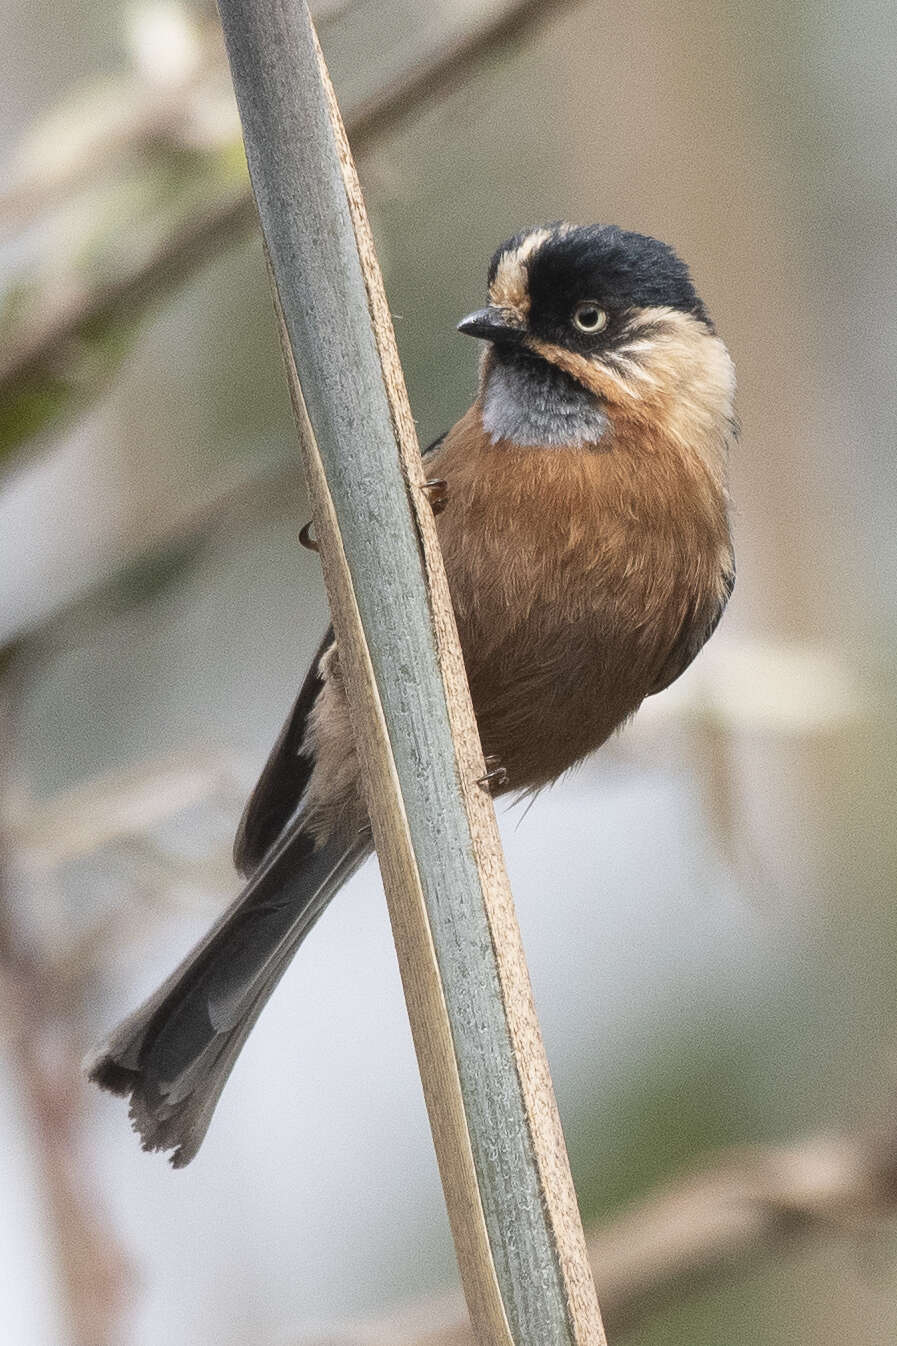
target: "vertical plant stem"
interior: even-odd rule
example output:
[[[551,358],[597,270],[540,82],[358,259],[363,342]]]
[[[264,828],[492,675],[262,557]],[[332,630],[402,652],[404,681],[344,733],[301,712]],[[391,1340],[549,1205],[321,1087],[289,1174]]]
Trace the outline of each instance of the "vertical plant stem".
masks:
[[[295,0],[219,0],[251,174],[268,253],[320,549],[421,1073],[467,1300],[477,1339],[487,1346],[603,1346],[604,1336],[491,802],[477,782],[484,767],[433,520],[421,486],[422,468],[384,294],[355,172],[307,9]]]
[[[27,1127],[37,1187],[56,1268],[60,1312],[67,1346],[116,1346],[120,1341],[133,1271],[108,1219],[102,1198],[85,1169],[86,1100],[80,1065],[84,1047],[79,1031],[87,980],[77,977],[65,981],[58,976],[58,967],[20,930],[13,895],[14,872],[4,831],[0,828],[0,1027]],[[9,788],[18,677],[7,668],[0,684],[0,795]]]

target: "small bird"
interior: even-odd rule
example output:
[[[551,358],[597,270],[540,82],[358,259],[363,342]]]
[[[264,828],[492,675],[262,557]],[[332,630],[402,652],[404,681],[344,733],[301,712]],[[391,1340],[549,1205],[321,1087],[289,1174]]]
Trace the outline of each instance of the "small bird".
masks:
[[[522,231],[497,249],[488,272],[488,304],[459,323],[458,330],[484,341],[476,401],[454,426],[427,451],[427,466],[445,500],[437,524],[484,754],[499,764],[491,774],[497,792],[538,790],[602,744],[648,697],[666,688],[688,667],[719,621],[735,581],[727,482],[727,455],[736,433],[733,365],[680,258],[662,241],[607,225],[576,227],[562,223]],[[371,842],[336,644],[331,630],[325,637],[241,820],[233,854],[247,881],[241,894],[159,990],[100,1045],[87,1069],[93,1081],[130,1099],[131,1118],[145,1149],[172,1150],[176,1168],[193,1159],[242,1044],[296,950],[338,889],[370,853]]]

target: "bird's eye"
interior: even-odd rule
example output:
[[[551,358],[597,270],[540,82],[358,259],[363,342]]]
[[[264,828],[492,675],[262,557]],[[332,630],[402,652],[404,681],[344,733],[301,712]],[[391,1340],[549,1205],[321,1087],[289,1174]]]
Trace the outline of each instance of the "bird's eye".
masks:
[[[602,330],[607,323],[607,314],[593,301],[587,300],[579,303],[574,310],[572,316],[573,325],[582,333],[592,335]]]

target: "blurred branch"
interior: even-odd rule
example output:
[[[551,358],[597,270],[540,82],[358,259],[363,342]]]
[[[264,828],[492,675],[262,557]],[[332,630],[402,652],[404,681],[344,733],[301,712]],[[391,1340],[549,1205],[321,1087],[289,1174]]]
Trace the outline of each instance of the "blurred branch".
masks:
[[[891,1131],[811,1138],[791,1146],[738,1149],[723,1155],[711,1166],[632,1207],[589,1238],[590,1256],[611,1323],[616,1331],[629,1329],[654,1310],[745,1269],[749,1262],[778,1251],[794,1251],[804,1239],[875,1232],[897,1215],[897,1132]]]
[[[71,1346],[118,1346],[131,1269],[86,1179],[82,1149],[84,1110],[80,1065],[84,1045],[78,1040],[79,1004],[85,989],[84,976],[71,988],[76,1004],[17,926],[11,895],[12,876],[4,839],[0,836],[0,1024],[30,1127],[30,1140],[58,1266],[63,1313]],[[7,700],[2,706],[4,731],[11,716]],[[0,692],[9,696],[9,681]]]
[[[239,139],[239,125],[217,17],[210,22],[178,4],[144,0],[123,16],[133,69],[88,90],[74,105],[50,113],[49,125],[38,124],[37,134],[28,135],[10,174],[10,184],[0,191],[0,234],[28,226],[39,213],[86,186],[150,146],[165,144],[182,148],[206,149]],[[313,10],[323,23],[333,23],[359,0],[320,0]],[[65,122],[62,135],[57,134],[61,117]]]
[[[91,854],[126,838],[143,837],[155,826],[196,805],[219,801],[237,804],[240,796],[235,765],[221,756],[194,750],[105,774],[45,801],[20,800],[7,810],[6,827],[14,851],[23,866],[36,871],[52,869]]]
[[[411,68],[380,89],[367,101],[346,111],[346,128],[356,156],[368,149],[374,141],[415,115],[436,98],[456,89],[461,78],[469,76],[471,69],[508,43],[528,39],[561,12],[582,4],[585,0],[502,0],[477,18],[467,17],[465,28],[442,38]]]
[[[155,299],[179,287],[200,266],[212,258],[220,248],[246,234],[257,218],[250,194],[230,193],[186,219],[136,266],[120,275],[115,281],[85,285],[79,293],[69,294],[57,310],[42,316],[39,326],[0,353],[0,397],[14,395],[17,384],[54,372],[58,361],[78,338],[89,339],[95,330],[126,317],[130,323]]]
[[[696,1292],[743,1273],[751,1262],[780,1251],[793,1252],[812,1238],[877,1233],[897,1215],[897,1130],[878,1133],[811,1138],[788,1147],[758,1147],[725,1152],[705,1169],[646,1197],[594,1232],[588,1238],[589,1253],[609,1338],[636,1327],[649,1315]],[[330,1346],[476,1346],[457,1299],[426,1302],[398,1315],[327,1337]],[[434,1320],[445,1325],[433,1330]]]
[[[143,80],[118,100],[115,115],[93,128],[53,166],[43,162],[20,173],[0,195],[0,228],[18,227],[65,190],[104,172],[115,159],[158,139],[195,143],[195,118],[190,114],[198,90],[208,81],[228,78],[218,26],[195,33],[184,31],[182,42],[191,37],[203,47],[192,57],[187,57],[181,79],[161,84]],[[554,11],[570,7],[583,0],[498,0],[477,17],[466,16],[464,27],[444,35],[411,67],[347,113],[346,121],[356,154],[361,146],[402,122],[438,94],[452,88],[456,80],[500,45],[528,36],[528,31],[550,20]],[[319,25],[332,22],[353,6],[346,0],[311,6]],[[234,110],[234,133],[238,132]]]
[[[55,988],[56,995],[77,1002],[86,984],[100,972],[109,952],[144,936],[158,921],[160,911],[171,906],[205,909],[204,895],[209,895],[209,909],[215,913],[217,896],[235,886],[229,836],[243,798],[236,761],[196,749],[132,767],[111,771],[41,802],[9,789],[2,811],[4,833],[17,870],[34,891],[45,891],[68,866],[92,857],[103,863],[102,855],[126,844],[132,871],[126,901],[119,900],[93,914],[84,912],[76,923],[51,920],[53,929],[63,931],[62,937],[45,942],[41,952],[42,974]],[[220,817],[222,827],[213,826],[208,847],[199,855],[185,855],[167,846],[157,830],[200,808]]]
[[[60,203],[67,193],[79,191],[120,163],[121,159],[156,143],[189,144],[195,142],[196,96],[205,94],[213,74],[222,75],[220,41],[204,35],[205,50],[180,80],[161,84],[141,78],[118,81],[110,97],[111,111],[101,118],[90,117],[77,140],[67,143],[64,154],[55,154],[49,161],[39,151],[18,174],[13,173],[11,185],[0,194],[0,234],[28,228],[40,213]]]
[[[201,129],[210,120],[207,107],[202,111],[202,79],[212,83],[211,100],[217,106],[222,68],[218,55],[213,61],[200,60],[174,89],[137,91],[138,106],[127,109],[72,154],[72,161],[49,172],[45,166],[0,199],[0,219],[19,219],[26,205],[44,206],[65,188],[119,167],[121,159],[145,151],[157,138],[183,153],[211,138],[215,153],[210,158],[209,195],[197,206],[181,214],[155,246],[131,265],[125,264],[113,281],[54,277],[47,294],[18,298],[6,315],[0,310],[0,404],[8,404],[0,417],[0,453],[15,448],[24,439],[70,410],[69,401],[97,391],[116,363],[112,360],[85,362],[89,376],[78,370],[79,360],[111,326],[129,332],[151,304],[168,295],[224,247],[249,233],[257,220],[248,185],[221,190],[220,116],[217,136]],[[453,86],[467,70],[510,40],[520,40],[559,11],[583,0],[505,0],[460,30],[441,35],[408,69],[347,112],[347,127],[357,153]],[[109,248],[106,238],[102,247],[118,256],[130,254],[128,247]]]

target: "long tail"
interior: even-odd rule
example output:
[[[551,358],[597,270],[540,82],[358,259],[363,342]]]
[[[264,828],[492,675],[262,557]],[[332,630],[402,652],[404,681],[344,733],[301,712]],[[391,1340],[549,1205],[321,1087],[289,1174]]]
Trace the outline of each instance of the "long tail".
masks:
[[[253,874],[237,899],[155,994],[118,1026],[87,1062],[88,1077],[111,1092],[130,1098],[130,1117],[145,1150],[173,1150],[172,1165],[180,1168],[194,1157],[206,1132],[216,1104],[245,1039],[298,947],[336,892],[370,853],[371,843],[365,834],[347,847],[344,841],[329,841],[315,850],[298,817],[261,868]]]

